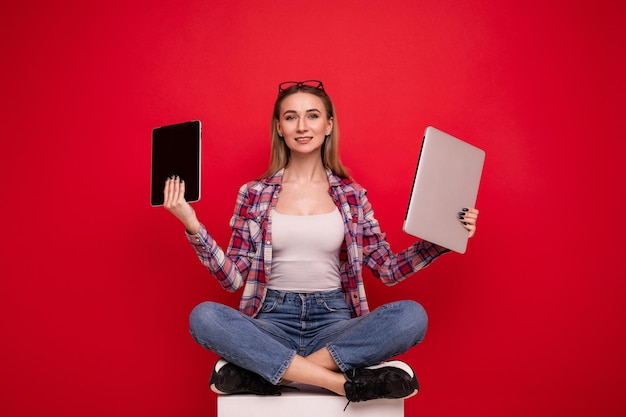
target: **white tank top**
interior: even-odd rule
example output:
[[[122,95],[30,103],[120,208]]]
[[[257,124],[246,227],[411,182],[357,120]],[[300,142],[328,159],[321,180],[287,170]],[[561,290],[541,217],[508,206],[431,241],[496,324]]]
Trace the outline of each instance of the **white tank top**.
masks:
[[[311,292],[335,290],[341,288],[341,280],[339,270],[339,252],[344,239],[344,229],[343,220],[337,208],[333,212],[325,214],[301,216],[297,215],[287,215],[272,211],[272,269],[267,288],[282,291],[307,293]]]

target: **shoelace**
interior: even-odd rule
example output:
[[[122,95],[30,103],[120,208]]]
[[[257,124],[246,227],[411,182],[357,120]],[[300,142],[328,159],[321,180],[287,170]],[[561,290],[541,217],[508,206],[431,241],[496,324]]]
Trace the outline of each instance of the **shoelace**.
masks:
[[[355,401],[365,401],[380,398],[384,398],[388,394],[387,385],[387,381],[381,378],[377,380],[371,380],[365,383],[357,381],[351,379],[349,382],[352,386],[352,396],[355,397]],[[349,399],[343,411],[345,411],[351,402]],[[352,379],[355,375],[355,370],[352,370]]]
[[[348,401],[343,410],[343,412],[345,412],[348,406],[349,406],[351,402],[352,401],[348,399]],[[354,377],[355,373],[354,369],[353,371],[352,369],[352,377]]]
[[[351,379],[349,382],[352,386],[353,395],[357,402],[369,400],[383,397],[386,393],[385,385],[383,380],[373,381],[366,383],[355,381]],[[349,399],[346,405],[343,410],[344,412],[350,404],[352,400]],[[356,376],[355,375],[355,370],[352,370],[352,377]]]
[[[379,398],[383,398],[387,393],[384,381],[376,381],[367,383],[353,382],[355,389],[355,393],[357,398],[356,401],[365,401]]]

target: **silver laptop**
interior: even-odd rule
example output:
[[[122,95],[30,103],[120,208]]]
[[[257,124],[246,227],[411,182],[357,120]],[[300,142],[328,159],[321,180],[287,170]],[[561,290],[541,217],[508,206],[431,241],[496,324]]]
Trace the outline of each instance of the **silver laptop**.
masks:
[[[486,152],[478,148],[433,127],[429,126],[425,131],[403,229],[406,233],[437,244],[459,253],[465,253],[468,239],[468,232],[458,220],[458,214],[464,207],[471,208],[475,205]]]

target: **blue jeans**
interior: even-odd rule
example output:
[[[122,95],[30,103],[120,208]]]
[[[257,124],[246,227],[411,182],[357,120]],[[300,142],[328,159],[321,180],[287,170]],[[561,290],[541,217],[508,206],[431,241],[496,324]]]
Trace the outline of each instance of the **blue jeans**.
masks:
[[[427,316],[422,306],[413,301],[398,301],[381,306],[368,314],[357,318],[351,318],[342,290],[302,294],[268,290],[260,313],[253,319],[232,308],[214,302],[204,302],[195,307],[190,316],[190,333],[199,344],[219,355],[226,360],[258,374],[273,384],[277,385],[296,354],[305,357],[325,347],[330,353],[341,371],[373,365],[406,351],[423,340],[427,327]]]

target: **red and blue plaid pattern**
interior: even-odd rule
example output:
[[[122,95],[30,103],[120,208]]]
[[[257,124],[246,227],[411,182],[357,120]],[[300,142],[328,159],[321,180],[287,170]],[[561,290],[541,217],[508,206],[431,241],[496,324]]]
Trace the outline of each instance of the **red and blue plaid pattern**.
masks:
[[[276,205],[281,186],[283,170],[271,177],[247,183],[240,188],[231,222],[232,234],[226,253],[221,249],[203,226],[198,234],[188,237],[201,262],[213,274],[224,289],[233,292],[244,286],[244,291],[240,301],[239,310],[245,314],[254,317],[261,307],[265,296],[267,280],[271,273],[272,259],[271,211]],[[353,317],[361,316],[369,312],[362,276],[363,265],[367,266],[385,285],[394,285],[420,269],[424,268],[449,250],[426,241],[419,241],[399,253],[393,253],[375,217],[364,188],[352,180],[341,179],[328,170],[329,191],[341,214],[344,222],[345,238],[340,254],[340,270],[343,290]]]

